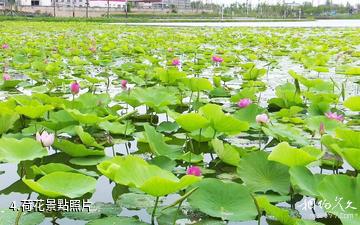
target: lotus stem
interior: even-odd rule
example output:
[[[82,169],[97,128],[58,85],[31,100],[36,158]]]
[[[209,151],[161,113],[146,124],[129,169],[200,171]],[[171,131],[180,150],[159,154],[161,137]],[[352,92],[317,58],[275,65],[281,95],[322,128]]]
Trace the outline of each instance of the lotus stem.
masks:
[[[110,79],[111,78],[107,77],[106,91],[107,94],[108,92],[110,83]]]
[[[202,127],[199,132],[199,137],[198,144],[199,142],[198,146],[199,150],[201,146],[201,139],[202,131]]]
[[[181,201],[178,206],[176,211],[175,214],[173,221],[173,225],[176,225],[176,222],[178,215],[179,212],[182,204],[184,202],[182,201]]]
[[[154,208],[152,212],[151,219],[151,224],[154,225],[155,225],[155,215],[159,200],[159,197],[156,197]]]
[[[258,142],[259,146],[259,150],[261,150],[261,129],[260,129],[258,134],[259,136],[259,141]]]
[[[258,217],[257,222],[258,220],[258,225],[262,224],[261,223],[261,216],[262,216],[260,208],[257,201],[255,197],[251,194],[251,198],[252,197],[256,207],[258,213]]]
[[[20,219],[22,214],[22,210],[19,210],[16,216],[15,225],[19,225]]]

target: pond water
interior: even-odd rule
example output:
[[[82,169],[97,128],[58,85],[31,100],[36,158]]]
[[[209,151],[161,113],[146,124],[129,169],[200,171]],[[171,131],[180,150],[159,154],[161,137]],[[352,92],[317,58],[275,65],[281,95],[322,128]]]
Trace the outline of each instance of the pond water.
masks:
[[[251,22],[253,21],[247,22],[188,22],[166,22],[144,23],[114,23],[118,24],[134,26],[157,26],[180,27],[290,27],[288,28],[295,27],[314,27],[312,28],[321,27],[327,28],[346,27],[360,27],[360,20],[355,19],[353,20],[323,20],[307,21],[303,21],[271,22]]]

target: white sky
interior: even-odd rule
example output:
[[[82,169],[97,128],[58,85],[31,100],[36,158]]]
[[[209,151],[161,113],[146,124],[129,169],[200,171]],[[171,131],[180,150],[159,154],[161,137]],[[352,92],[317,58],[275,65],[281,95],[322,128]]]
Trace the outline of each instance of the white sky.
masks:
[[[247,1],[245,0],[203,0],[201,1],[211,3],[227,4],[236,3],[234,2],[244,3]],[[301,3],[301,4],[305,2],[313,2],[314,5],[321,4],[323,4],[327,1],[325,0],[285,0],[286,3],[293,3],[291,2]],[[281,3],[284,1],[282,0],[248,0],[252,5],[256,5],[260,2],[265,2],[271,4],[275,4],[279,2]],[[333,3],[336,4],[344,4],[344,5],[348,2],[353,5],[360,4],[360,0],[333,0]]]

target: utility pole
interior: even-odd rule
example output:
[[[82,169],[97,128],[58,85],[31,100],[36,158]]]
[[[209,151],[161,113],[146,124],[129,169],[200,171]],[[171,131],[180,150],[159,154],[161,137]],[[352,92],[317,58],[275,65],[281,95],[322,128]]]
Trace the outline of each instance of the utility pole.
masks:
[[[126,18],[128,18],[128,0],[126,0],[125,4],[125,8]]]
[[[223,3],[221,10],[221,19],[224,20],[224,5]]]
[[[56,17],[56,0],[53,0],[53,16]]]
[[[246,14],[248,17],[249,13],[249,5],[248,0],[246,2]]]
[[[73,17],[75,17],[75,1],[77,0],[74,0],[72,1],[73,5],[73,11],[72,14],[73,12]]]
[[[109,18],[109,13],[110,7],[109,0],[107,0],[107,18]]]
[[[89,4],[89,0],[86,0],[86,18],[90,17],[89,16],[88,14]]]

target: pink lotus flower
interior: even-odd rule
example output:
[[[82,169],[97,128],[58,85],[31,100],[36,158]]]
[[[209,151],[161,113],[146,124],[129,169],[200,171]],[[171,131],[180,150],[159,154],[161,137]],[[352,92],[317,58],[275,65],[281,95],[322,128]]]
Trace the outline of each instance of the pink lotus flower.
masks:
[[[122,80],[121,82],[121,86],[124,90],[125,88],[126,90],[127,86],[128,81],[126,80]]]
[[[222,63],[224,61],[223,58],[222,58],[218,56],[214,55],[213,57],[212,55],[212,61],[216,63]]]
[[[243,108],[245,108],[251,104],[253,102],[248,98],[243,98],[245,99],[241,99],[238,103],[238,107]]]
[[[324,123],[320,123],[319,130],[319,132],[321,136],[325,134],[325,127]]]
[[[192,166],[188,168],[187,171],[187,175],[200,176],[201,176],[201,169],[199,167],[195,166]]]
[[[177,59],[173,59],[172,61],[172,65],[175,66],[180,66],[181,63],[179,59],[175,58]]]
[[[11,78],[9,74],[5,73],[4,72],[3,79],[5,81],[12,79]]]
[[[7,44],[3,44],[2,47],[2,49],[8,49],[9,47],[9,45]]]
[[[96,47],[94,46],[92,47],[90,47],[89,50],[94,53],[95,51],[96,53]]]
[[[80,87],[79,83],[76,82],[78,81],[74,81],[70,86],[71,93],[74,95],[79,93],[80,89]]]
[[[265,124],[269,122],[270,120],[267,114],[259,114],[261,115],[257,115],[256,118],[256,122],[260,124]]]
[[[38,131],[36,134],[36,140],[41,143],[43,147],[47,147],[51,146],[54,142],[55,138],[55,135],[52,133],[48,133],[45,131],[44,131],[40,134]]]
[[[338,115],[335,111],[334,113],[332,112],[328,112],[324,114],[326,115],[325,116],[329,119],[334,120],[338,120],[336,121],[342,122],[344,120],[344,116],[340,114]]]
[[[168,52],[172,52],[173,50],[173,48],[169,47],[167,50]]]

